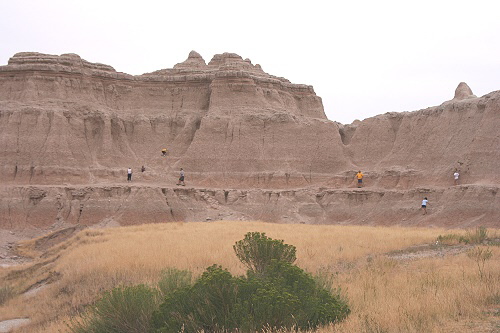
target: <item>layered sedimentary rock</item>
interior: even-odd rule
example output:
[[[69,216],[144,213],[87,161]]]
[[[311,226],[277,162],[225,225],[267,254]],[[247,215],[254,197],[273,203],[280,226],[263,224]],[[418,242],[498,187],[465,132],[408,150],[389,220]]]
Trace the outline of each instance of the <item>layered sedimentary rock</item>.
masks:
[[[113,220],[120,223],[192,220],[203,218],[204,209],[218,207],[225,216],[308,223],[394,223],[450,225],[495,224],[500,218],[497,193],[500,177],[496,169],[500,164],[500,90],[477,98],[465,83],[459,84],[453,99],[437,106],[413,112],[389,113],[344,125],[326,119],[321,100],[311,86],[292,83],[264,72],[261,67],[233,53],[216,54],[208,63],[193,50],[186,60],[170,68],[136,76],[116,72],[111,66],[87,62],[74,53],[58,56],[27,52],[14,55],[6,66],[0,66],[0,180],[1,184],[0,221],[3,227],[34,223],[34,215],[42,226],[65,222],[91,224]],[[426,194],[437,207],[432,216],[420,220],[418,209],[421,198]],[[185,169],[189,193],[185,195],[174,189],[180,167]],[[363,190],[354,189],[354,173],[361,169],[365,175]],[[451,188],[454,169],[460,171],[461,187]],[[133,168],[133,186],[124,185],[127,167]],[[167,156],[160,155],[163,148],[168,148]]]
[[[226,53],[215,56],[208,64],[195,52],[191,52],[187,60],[172,68],[138,76],[117,73],[109,66],[88,63],[75,55],[52,56],[35,53],[20,53],[11,58],[8,65],[0,67],[0,121],[2,148],[2,182],[49,183],[55,182],[84,183],[121,177],[125,168],[145,165],[152,180],[173,178],[173,170],[181,166],[189,172],[191,179],[208,182],[254,183],[273,174],[280,174],[282,183],[298,178],[298,184],[309,183],[312,174],[329,173],[346,167],[349,163],[344,157],[337,125],[327,120],[319,97],[315,95],[312,86],[292,84],[287,80],[266,74],[261,68],[235,54]],[[161,158],[159,152],[165,146],[169,152],[168,158]]]
[[[459,170],[462,181],[467,183],[496,184],[500,183],[500,175],[496,170],[500,164],[500,137],[498,129],[500,125],[500,92],[496,91],[479,98],[470,97],[457,100],[456,98],[441,105],[414,112],[396,113],[389,113],[364,120],[353,125],[347,125],[340,129],[345,132],[343,139],[352,163],[365,170],[373,170],[380,174],[391,172],[410,180],[410,184],[441,185],[448,185],[454,170]],[[390,187],[391,180],[383,180],[384,184],[388,182]]]
[[[453,187],[416,187],[405,190],[375,188],[355,189],[309,188],[264,190],[256,188],[238,189],[166,187],[150,185],[126,185],[111,184],[103,185],[56,186],[52,185],[24,186],[0,186],[0,229],[21,230],[35,226],[41,230],[71,225],[94,226],[109,226],[181,221],[256,220],[285,223],[330,224],[356,224],[383,225],[469,227],[480,225],[488,227],[498,227],[499,185],[465,185]],[[423,215],[419,208],[423,196],[430,198],[427,216]]]

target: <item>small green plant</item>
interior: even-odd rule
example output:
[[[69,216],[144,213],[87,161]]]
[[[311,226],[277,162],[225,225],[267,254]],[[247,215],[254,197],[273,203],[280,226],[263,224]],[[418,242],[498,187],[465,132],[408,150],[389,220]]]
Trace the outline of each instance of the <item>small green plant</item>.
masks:
[[[445,235],[439,235],[437,238],[437,244],[451,245],[455,245],[461,243],[463,240],[463,236],[462,236],[455,234],[447,234]]]
[[[144,285],[138,285],[127,287],[118,287],[107,293],[94,305],[90,311],[83,315],[80,320],[75,320],[69,324],[70,331],[74,333],[121,333],[125,332],[134,333],[150,332],[150,321],[152,312],[157,309],[158,300],[157,293],[152,289]]]
[[[488,237],[488,232],[486,228],[482,226],[478,226],[480,227],[477,227],[473,230],[467,230],[466,235],[467,243],[470,244],[482,244]]]
[[[481,280],[483,278],[484,274],[484,267],[487,260],[491,259],[492,255],[492,251],[488,248],[484,249],[480,247],[476,247],[466,252],[468,257],[476,262],[480,276]]]
[[[488,240],[488,229],[482,226],[479,226],[472,230],[471,229],[467,230],[465,235],[452,234],[440,235],[438,236],[437,241],[439,243],[449,245],[453,245],[461,243],[466,244],[481,244]]]
[[[296,248],[292,245],[285,244],[283,240],[277,240],[267,237],[265,233],[255,232],[250,232],[245,235],[243,240],[236,242],[233,248],[238,258],[247,268],[255,273],[263,274],[264,271],[270,264],[272,260],[276,260],[291,263],[295,262],[296,258]]]

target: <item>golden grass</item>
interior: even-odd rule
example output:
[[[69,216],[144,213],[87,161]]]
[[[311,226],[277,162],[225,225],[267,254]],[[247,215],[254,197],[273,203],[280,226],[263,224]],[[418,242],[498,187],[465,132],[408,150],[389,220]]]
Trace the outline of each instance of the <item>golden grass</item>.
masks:
[[[32,325],[18,332],[66,332],[64,321],[82,311],[85,306],[95,301],[103,292],[121,284],[145,283],[154,285],[163,269],[170,267],[190,270],[196,275],[212,264],[220,264],[236,275],[244,274],[245,270],[234,254],[232,245],[250,231],[266,232],[269,237],[280,239],[297,247],[297,265],[312,273],[321,271],[337,275],[335,283],[344,290],[353,311],[346,321],[334,327],[324,328],[319,332],[441,332],[458,321],[483,320],[487,310],[500,305],[500,248],[492,247],[493,257],[486,264],[484,277],[480,278],[476,263],[464,253],[452,256],[414,260],[390,260],[385,254],[391,251],[404,249],[412,245],[435,242],[437,236],[451,232],[440,229],[320,225],[290,225],[255,222],[211,222],[207,223],[181,223],[159,224],[82,231],[75,237],[51,249],[42,260],[47,264],[33,268],[33,264],[20,268],[0,270],[0,277],[18,289],[23,290],[41,280],[50,277],[58,279],[31,297],[19,296],[0,307],[0,320],[21,317],[31,317]],[[20,271],[14,279],[7,279],[7,274],[15,270]],[[24,244],[25,251],[29,251],[29,242]]]

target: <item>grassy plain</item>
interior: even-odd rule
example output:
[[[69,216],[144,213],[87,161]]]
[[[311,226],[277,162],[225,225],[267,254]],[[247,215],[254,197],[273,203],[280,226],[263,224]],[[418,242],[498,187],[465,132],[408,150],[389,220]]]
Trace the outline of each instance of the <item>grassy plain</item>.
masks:
[[[15,332],[67,332],[66,322],[83,311],[106,291],[116,286],[144,283],[154,286],[162,270],[168,267],[191,270],[196,276],[213,264],[219,264],[235,275],[245,274],[244,268],[234,254],[232,246],[249,231],[265,232],[269,237],[282,240],[297,247],[297,265],[314,274],[327,274],[333,276],[333,285],[341,287],[353,311],[346,321],[335,326],[322,328],[319,332],[491,332],[500,331],[500,246],[480,246],[493,254],[484,264],[468,255],[475,245],[453,245],[435,244],[438,236],[453,233],[459,235],[466,233],[462,230],[453,230],[417,228],[323,225],[299,225],[228,221],[204,223],[178,223],[143,225],[103,229],[87,229],[43,253],[28,265],[0,269],[0,283],[18,294],[0,307],[0,320],[25,317],[33,320],[30,325]],[[37,255],[35,239],[22,244],[23,252]],[[429,244],[422,248],[412,246]],[[497,230],[488,230],[493,235]]]

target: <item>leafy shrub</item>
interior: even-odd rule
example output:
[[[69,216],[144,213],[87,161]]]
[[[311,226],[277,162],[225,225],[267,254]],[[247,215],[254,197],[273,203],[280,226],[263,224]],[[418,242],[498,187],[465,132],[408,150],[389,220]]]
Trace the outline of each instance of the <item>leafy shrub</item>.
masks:
[[[138,285],[129,287],[118,287],[107,293],[94,305],[92,309],[88,312],[79,320],[73,321],[69,326],[71,332],[76,333],[121,333],[126,332],[131,333],[150,332],[150,321],[152,312],[157,309],[158,300],[157,293],[150,288],[144,285]]]
[[[312,330],[322,325],[343,320],[350,312],[349,307],[338,291],[331,288],[331,284],[321,278],[317,279],[293,264],[296,259],[294,246],[267,237],[262,233],[246,233],[245,239],[236,243],[234,249],[238,257],[248,268],[247,276],[233,277],[230,272],[217,265],[210,266],[193,284],[191,272],[174,269],[169,269],[164,271],[158,284],[158,290],[154,290],[144,285],[116,288],[104,295],[80,320],[76,320],[69,325],[70,331],[74,333],[96,333],[141,332],[172,333],[183,332],[188,333],[203,332],[253,332],[265,330],[292,329]]]
[[[241,298],[249,301],[248,315],[252,319],[253,325],[249,328],[253,331],[262,329],[266,327],[274,329],[282,328],[311,329],[330,323],[334,323],[343,320],[350,312],[348,305],[338,294],[333,294],[327,289],[319,285],[313,276],[297,266],[287,262],[272,260],[270,264],[266,269],[266,274],[263,276],[249,272],[247,282],[250,289],[240,288],[245,295]]]
[[[196,282],[193,286],[180,288],[167,295],[157,311],[153,313],[152,322],[152,326],[156,328],[156,332],[198,332],[202,330],[209,331],[217,331],[223,328],[230,329],[236,328],[235,324],[232,320],[232,314],[236,300],[236,281],[227,270],[222,269],[220,266],[215,265],[208,268]]]
[[[275,240],[268,237],[264,233],[256,232],[250,232],[245,235],[244,239],[237,242],[233,247],[237,257],[248,269],[256,273],[263,273],[273,259],[280,261],[292,263],[296,260],[296,248],[292,245],[285,244],[283,240]]]
[[[192,285],[192,272],[185,270],[179,270],[175,268],[168,268],[161,273],[160,279],[158,283],[158,288],[163,296],[175,290]]]
[[[260,233],[248,233],[243,241],[236,242],[234,249],[240,259],[249,269],[246,277],[233,277],[228,271],[217,265],[209,267],[192,286],[185,286],[166,294],[164,301],[153,315],[152,320],[153,331],[158,333],[175,332],[223,332],[230,331],[253,332],[263,330],[290,329],[315,329],[319,326],[343,320],[350,312],[348,305],[338,294],[332,292],[331,286],[319,284],[312,275],[292,264],[295,259],[295,247],[271,239]]]

